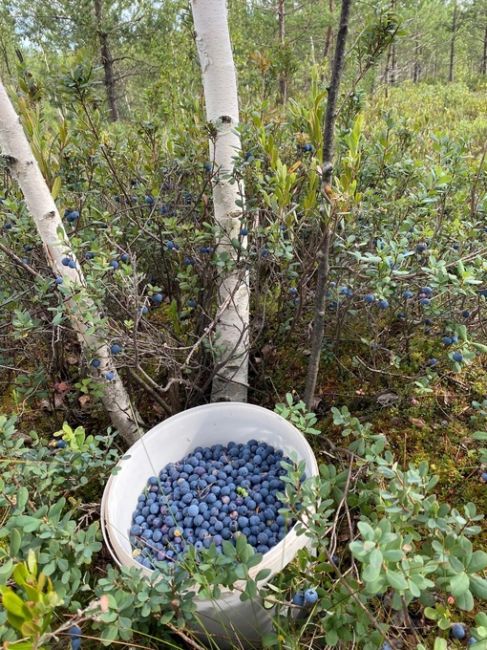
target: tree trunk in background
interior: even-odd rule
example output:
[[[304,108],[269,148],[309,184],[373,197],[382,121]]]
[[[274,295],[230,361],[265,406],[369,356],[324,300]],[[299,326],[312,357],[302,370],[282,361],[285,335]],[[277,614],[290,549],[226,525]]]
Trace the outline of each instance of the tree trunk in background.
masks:
[[[332,27],[334,8],[334,4],[333,0],[329,0],[330,23],[326,29],[324,50],[323,51],[323,58],[326,59],[329,55],[329,53],[332,41],[333,33],[333,27]]]
[[[280,47],[284,49],[285,43],[285,0],[278,0],[278,17],[279,35],[279,39]],[[280,74],[279,82],[280,96],[280,103],[285,104],[287,100],[287,72],[283,69]]]
[[[339,28],[337,35],[330,85],[329,85],[323,136],[323,162],[322,187],[325,200],[329,201],[331,207],[330,212],[334,209],[331,193],[331,185],[333,169],[336,111],[339,90],[343,72],[350,11],[352,0],[342,0]],[[308,410],[312,408],[321,358],[325,321],[326,290],[328,285],[329,267],[329,253],[332,234],[330,221],[325,217],[322,246],[318,253],[318,268],[315,307],[313,326],[311,337],[311,351],[308,368],[304,398]]]
[[[119,117],[116,98],[114,73],[113,72],[113,59],[109,48],[108,35],[102,28],[102,0],[94,0],[94,4],[97,27],[97,31],[100,47],[100,55],[101,61],[104,71],[104,82],[108,103],[111,121],[117,121]]]
[[[455,46],[457,26],[457,4],[455,0],[453,11],[452,21],[452,25],[451,29],[452,33],[450,43],[449,69],[448,77],[448,81],[452,82],[454,78],[454,70],[455,50]]]
[[[414,57],[415,55],[413,70],[413,82],[418,84],[420,76],[420,65],[419,61],[420,51],[420,46],[418,37],[416,36],[415,40]]]
[[[233,159],[241,149],[240,137],[236,131],[239,120],[239,114],[236,75],[228,27],[226,1],[222,0],[192,0],[191,4],[196,35],[196,41],[202,73],[207,119],[215,131],[210,141],[210,159],[214,161],[216,172],[213,179],[213,199],[216,224],[219,228],[218,251],[225,252],[235,263],[239,254],[231,242],[237,238],[245,248],[247,244],[246,237],[240,237],[243,196],[243,189],[236,183],[230,183],[234,168]],[[213,380],[212,401],[246,401],[248,388],[249,304],[249,272],[235,269],[223,274],[218,291],[218,299],[221,315],[215,330],[216,367],[217,371]]]
[[[395,85],[397,78],[397,74],[396,67],[397,63],[396,52],[396,47],[395,43],[391,43],[390,54],[390,65],[389,82],[391,85]]]
[[[63,278],[63,286],[67,289],[72,289],[70,298],[66,298],[64,303],[72,326],[76,333],[81,346],[88,359],[96,358],[100,360],[100,369],[90,368],[92,376],[102,384],[103,393],[102,400],[114,426],[129,446],[139,439],[139,418],[112,361],[111,355],[103,334],[90,332],[93,320],[99,320],[100,316],[93,302],[87,294],[86,283],[80,267],[72,250],[57,208],[31,149],[19,119],[1,82],[0,83],[0,148],[13,178],[18,182],[23,194],[28,208],[43,244],[47,260],[54,274]],[[62,264],[63,257],[68,257],[76,264],[74,269]],[[105,377],[106,372],[113,372],[113,379],[109,381]]]
[[[481,73],[485,76],[487,76],[487,24],[486,24],[484,32],[483,45],[483,55],[481,67]]]

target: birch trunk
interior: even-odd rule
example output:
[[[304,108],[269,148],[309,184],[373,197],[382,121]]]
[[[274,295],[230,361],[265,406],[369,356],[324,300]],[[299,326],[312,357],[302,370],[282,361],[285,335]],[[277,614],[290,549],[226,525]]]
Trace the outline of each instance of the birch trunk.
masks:
[[[63,278],[63,285],[72,289],[72,297],[66,300],[65,304],[71,324],[88,359],[97,357],[100,361],[100,367],[96,369],[90,367],[91,374],[102,383],[103,389],[102,401],[114,426],[128,445],[133,444],[139,437],[139,419],[112,361],[109,349],[102,334],[91,331],[92,325],[90,319],[99,320],[100,316],[97,312],[96,306],[87,294],[86,283],[82,271],[70,244],[57,208],[31,149],[19,119],[3,85],[0,80],[0,149],[12,176],[18,183],[22,191],[29,211],[42,241],[48,262],[54,274]],[[76,264],[76,269],[62,265],[63,257],[70,257]],[[113,372],[113,378],[110,382],[104,377],[107,371]]]
[[[191,4],[196,36],[196,41],[202,73],[207,119],[214,129],[214,136],[210,140],[210,159],[214,162],[216,171],[213,182],[213,199],[216,224],[220,232],[217,244],[217,250],[228,254],[233,261],[237,262],[238,254],[231,242],[236,238],[246,247],[246,237],[239,237],[241,224],[243,193],[242,186],[230,182],[234,167],[233,159],[241,149],[240,137],[236,132],[239,116],[236,75],[229,34],[225,0],[192,0]],[[235,266],[235,270],[225,273],[218,290],[219,306],[225,305],[215,331],[216,371],[212,387],[212,401],[246,401],[248,385],[249,307],[249,283],[248,272],[239,270]]]

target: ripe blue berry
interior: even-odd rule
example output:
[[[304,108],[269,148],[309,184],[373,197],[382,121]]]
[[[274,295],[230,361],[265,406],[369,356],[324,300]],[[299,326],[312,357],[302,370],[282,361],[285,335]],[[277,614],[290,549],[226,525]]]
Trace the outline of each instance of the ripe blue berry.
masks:
[[[452,337],[448,336],[443,336],[442,339],[443,344],[446,346],[448,346],[452,345],[454,341],[453,341]]]
[[[436,366],[438,364],[438,360],[435,358],[429,358],[427,362],[427,366],[432,367]]]
[[[101,360],[96,358],[92,360],[90,365],[94,368],[99,368],[101,364]]]
[[[241,227],[240,232],[240,236],[247,236],[248,234],[248,228],[246,227]]]
[[[466,310],[465,310],[463,311],[462,312],[462,317],[466,319],[470,317],[470,311]]]
[[[300,607],[303,607],[305,602],[305,597],[304,592],[300,590],[293,595],[292,599],[292,603]]]
[[[314,151],[314,148],[312,144],[310,143],[305,143],[303,146],[303,151],[308,153]]]
[[[363,299],[365,303],[370,304],[372,304],[374,301],[375,303],[375,298],[374,294],[366,294]]]
[[[304,591],[304,601],[306,605],[312,605],[316,603],[318,599],[318,594],[315,588],[310,588]]]
[[[161,304],[164,299],[164,295],[160,293],[157,293],[153,295],[151,299],[155,304]]]
[[[107,381],[112,381],[113,379],[114,381],[115,375],[114,371],[109,371],[105,373],[104,376]]]
[[[67,268],[70,264],[71,260],[71,258],[67,257],[63,257],[61,261],[62,265],[66,266]]]
[[[120,257],[120,259],[123,263],[127,263],[128,262],[130,258],[129,254],[125,253],[123,253]]]
[[[63,282],[63,278],[61,276],[57,276],[55,279],[55,284],[57,285],[61,285]]]
[[[481,475],[481,478],[482,482],[487,483],[487,472],[483,472]]]
[[[95,257],[95,253],[91,251],[87,251],[84,256],[86,260],[90,260],[94,258]]]
[[[416,252],[418,253],[422,253],[427,250],[427,244],[425,243],[418,243],[416,247]]]
[[[115,355],[118,354],[122,352],[122,347],[117,343],[113,343],[110,348],[111,353]]]
[[[452,353],[452,358],[455,362],[460,363],[462,362],[464,358],[462,353],[458,351],[456,351]]]
[[[389,306],[389,302],[385,299],[380,299],[377,304],[380,309],[387,309]]]
[[[412,298],[414,297],[414,293],[410,290],[405,290],[402,295],[403,295],[403,298],[407,300]]]
[[[451,634],[454,639],[460,640],[464,638],[466,634],[465,627],[460,623],[454,623],[451,627]]]
[[[59,448],[66,448],[67,444],[65,440],[58,440],[56,443],[56,447]]]
[[[111,260],[109,264],[111,268],[115,270],[119,268],[119,264],[117,260]]]
[[[74,210],[73,211],[69,211],[65,212],[65,216],[68,222],[72,223],[77,221],[78,220],[80,215],[78,211]]]

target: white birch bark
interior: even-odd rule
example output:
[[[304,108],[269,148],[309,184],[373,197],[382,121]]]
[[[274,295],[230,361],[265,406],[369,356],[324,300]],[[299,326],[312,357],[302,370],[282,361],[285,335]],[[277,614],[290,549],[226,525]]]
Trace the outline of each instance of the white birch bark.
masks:
[[[84,276],[70,244],[57,208],[31,149],[18,116],[0,79],[0,150],[13,178],[18,182],[35,225],[42,241],[48,262],[55,275],[63,278],[63,285],[72,288],[72,297],[66,300],[65,305],[71,324],[88,359],[96,358],[101,361],[98,369],[90,367],[90,371],[95,378],[99,379],[103,387],[102,401],[110,417],[112,423],[128,445],[133,444],[139,437],[139,419],[113,363],[109,349],[102,334],[91,331],[90,317],[96,321],[100,318],[95,305],[88,295]],[[70,257],[76,264],[76,269],[62,265],[63,257]],[[113,379],[109,382],[105,377],[105,373],[112,371]]]
[[[196,41],[202,73],[207,119],[214,127],[216,136],[210,140],[210,159],[214,162],[216,171],[213,182],[213,199],[216,223],[220,232],[217,251],[226,251],[234,261],[239,254],[231,243],[232,239],[239,239],[242,212],[243,190],[236,182],[229,183],[234,167],[233,159],[241,149],[240,137],[236,132],[239,116],[236,75],[228,27],[226,0],[192,0],[191,4],[196,35]],[[248,272],[235,270],[226,274],[220,282],[218,293],[219,306],[226,305],[215,330],[216,358],[217,369],[212,388],[212,401],[246,401],[248,384],[249,310],[249,283]],[[246,247],[246,237],[240,237],[241,244]]]

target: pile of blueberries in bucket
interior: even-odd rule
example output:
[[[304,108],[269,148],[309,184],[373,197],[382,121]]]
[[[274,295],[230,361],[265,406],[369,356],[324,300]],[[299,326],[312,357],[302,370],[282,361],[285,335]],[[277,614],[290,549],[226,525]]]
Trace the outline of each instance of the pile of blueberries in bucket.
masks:
[[[258,553],[266,553],[285,537],[294,522],[278,512],[284,507],[277,495],[285,490],[282,478],[287,472],[282,462],[292,463],[283,452],[264,442],[251,440],[243,444],[232,442],[205,447],[198,447],[178,462],[166,465],[157,476],[149,477],[145,491],[139,496],[129,533],[134,558],[146,568],[153,569],[155,563],[163,561],[176,561],[190,545],[198,550],[215,545],[217,552],[221,552],[224,540],[235,542],[237,534],[243,534]]]

